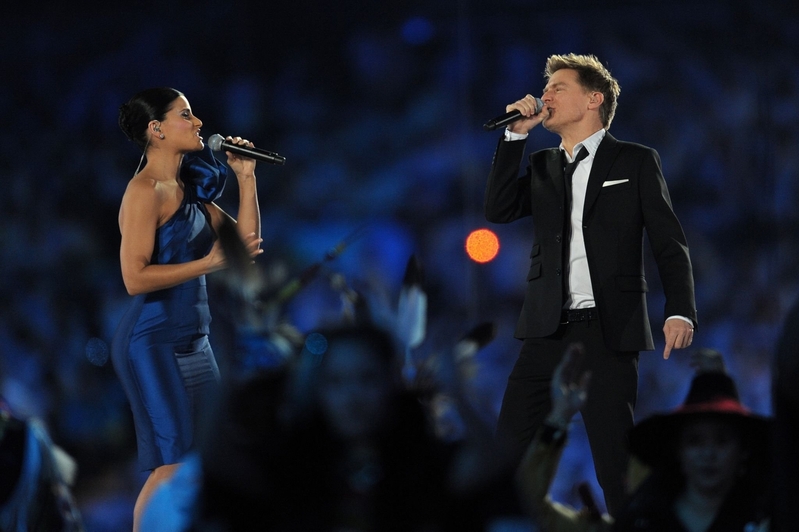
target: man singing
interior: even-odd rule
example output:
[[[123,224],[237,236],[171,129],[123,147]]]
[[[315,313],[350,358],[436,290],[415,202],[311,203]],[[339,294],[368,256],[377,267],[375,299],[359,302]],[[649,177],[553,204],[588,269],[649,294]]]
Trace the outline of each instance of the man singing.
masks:
[[[486,189],[485,214],[488,222],[507,223],[532,215],[534,231],[525,299],[514,335],[524,342],[507,384],[498,421],[497,434],[520,457],[550,409],[550,385],[552,374],[568,345],[576,341],[585,345],[587,370],[591,371],[590,400],[581,411],[608,512],[612,515],[624,500],[623,480],[628,461],[627,435],[634,423],[633,413],[637,392],[639,350],[654,350],[646,303],[647,286],[643,258],[643,234],[646,230],[665,294],[664,357],[691,344],[697,321],[692,270],[685,234],[673,210],[657,151],[646,146],[617,140],[608,133],[620,91],[618,82],[595,56],[570,54],[550,56],[546,63],[543,108],[531,94],[507,106],[506,111],[519,110],[521,118],[507,126],[496,150]],[[560,146],[531,154],[524,175],[518,176],[529,130],[540,124],[560,137]]]

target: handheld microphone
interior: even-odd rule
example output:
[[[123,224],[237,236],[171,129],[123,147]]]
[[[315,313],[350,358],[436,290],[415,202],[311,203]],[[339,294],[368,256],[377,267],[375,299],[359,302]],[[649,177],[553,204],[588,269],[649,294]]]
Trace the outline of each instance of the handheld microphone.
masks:
[[[275,153],[253,147],[243,146],[227,141],[225,138],[218,134],[213,134],[208,140],[208,144],[211,149],[215,151],[228,151],[236,154],[272,164],[284,165],[286,158]]]
[[[486,122],[483,126],[485,130],[493,130],[507,125],[520,119],[525,118],[519,110],[513,110]],[[539,114],[543,108],[544,104],[542,100],[538,98],[535,98],[536,106],[534,114],[535,115]]]

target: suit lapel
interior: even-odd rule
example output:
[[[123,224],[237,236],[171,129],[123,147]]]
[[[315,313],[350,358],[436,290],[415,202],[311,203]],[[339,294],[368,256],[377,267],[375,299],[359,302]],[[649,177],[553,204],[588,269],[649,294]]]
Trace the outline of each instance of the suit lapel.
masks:
[[[596,152],[587,184],[584,208],[584,218],[592,207],[600,192],[603,184],[611,170],[613,163],[619,152],[621,147],[617,140],[608,133],[606,133]]]
[[[556,148],[548,150],[545,161],[546,167],[546,173],[543,175],[552,176],[553,185],[559,197],[565,201],[565,195],[564,172],[562,155],[560,149]]]

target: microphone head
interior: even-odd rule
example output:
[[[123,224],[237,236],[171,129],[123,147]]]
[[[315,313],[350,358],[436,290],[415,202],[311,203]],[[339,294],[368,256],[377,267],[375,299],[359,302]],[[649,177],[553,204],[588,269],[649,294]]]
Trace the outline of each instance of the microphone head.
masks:
[[[214,151],[222,151],[222,144],[225,138],[218,134],[212,134],[208,139],[207,143],[210,148]]]
[[[535,97],[536,106],[534,115],[535,114],[539,114],[542,110],[544,105],[543,101],[539,98]]]

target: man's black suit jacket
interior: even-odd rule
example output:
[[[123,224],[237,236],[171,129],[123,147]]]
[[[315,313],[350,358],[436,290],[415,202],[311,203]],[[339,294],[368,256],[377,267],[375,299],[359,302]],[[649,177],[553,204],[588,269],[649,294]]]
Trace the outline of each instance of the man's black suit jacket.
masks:
[[[645,229],[658,268],[666,300],[664,317],[680,315],[697,322],[692,269],[686,240],[682,227],[673,210],[657,151],[639,144],[619,141],[607,133],[597,149],[588,181],[583,217],[583,230],[592,286],[605,342],[608,348],[619,351],[638,351],[655,349],[646,304],[647,283],[644,269],[643,234]],[[487,184],[485,200],[485,217],[491,223],[507,223],[532,215],[535,236],[530,256],[531,260],[524,303],[515,333],[518,338],[544,337],[553,334],[559,326],[562,306],[563,245],[565,190],[561,155],[558,148],[541,150],[530,155],[526,173],[518,177],[526,141],[502,141],[497,146]]]

